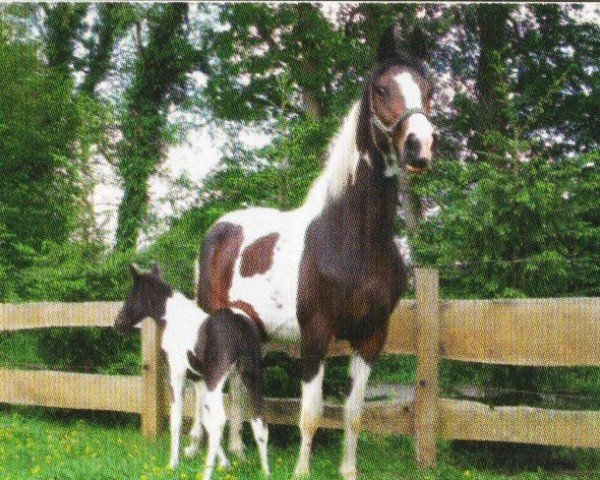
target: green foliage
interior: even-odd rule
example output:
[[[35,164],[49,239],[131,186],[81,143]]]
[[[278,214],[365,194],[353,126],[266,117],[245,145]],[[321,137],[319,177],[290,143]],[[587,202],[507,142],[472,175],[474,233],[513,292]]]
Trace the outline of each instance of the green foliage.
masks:
[[[38,56],[38,49],[35,45],[0,42],[0,136],[4,139],[0,144],[0,223],[19,245],[38,249],[44,240],[58,242],[65,241],[73,229],[77,211],[76,199],[79,191],[78,177],[73,146],[80,120],[77,115],[76,105],[71,95],[71,84],[44,67]]]
[[[419,232],[413,239],[415,254],[420,263],[440,266],[445,294],[460,298],[543,297],[598,294],[598,227],[594,197],[587,194],[598,185],[599,174],[598,153],[552,163],[540,158],[514,165],[512,169],[494,167],[486,163],[461,165],[451,161],[438,161],[436,173],[422,179],[420,192],[435,199],[440,208],[439,215],[423,223]]]

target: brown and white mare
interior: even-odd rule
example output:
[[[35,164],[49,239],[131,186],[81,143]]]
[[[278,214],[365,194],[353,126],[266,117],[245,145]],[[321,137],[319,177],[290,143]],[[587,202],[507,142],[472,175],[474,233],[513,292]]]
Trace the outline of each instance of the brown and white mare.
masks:
[[[353,350],[350,366],[352,387],[345,406],[344,452],[340,471],[346,479],[356,478],[356,451],[365,391],[371,368],[386,340],[389,316],[406,286],[406,275],[394,240],[394,222],[399,182],[405,180],[406,172],[419,172],[427,167],[432,157],[435,142],[434,129],[428,118],[431,106],[432,88],[422,65],[422,59],[396,53],[392,30],[381,40],[375,69],[366,82],[361,99],[352,106],[338,134],[331,143],[325,170],[313,185],[303,205],[292,212],[259,207],[235,211],[222,216],[205,235],[199,257],[196,288],[198,305],[209,314],[224,308],[238,309],[254,320],[267,339],[300,342],[302,378],[302,405],[300,418],[301,448],[295,472],[296,477],[308,474],[311,443],[322,413],[322,386],[326,353],[333,339],[348,340]],[[240,382],[232,379],[232,408],[230,448],[241,454]]]

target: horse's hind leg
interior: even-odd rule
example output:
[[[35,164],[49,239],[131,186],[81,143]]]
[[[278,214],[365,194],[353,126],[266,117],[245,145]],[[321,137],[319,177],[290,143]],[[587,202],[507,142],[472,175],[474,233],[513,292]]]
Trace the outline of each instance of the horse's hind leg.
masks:
[[[237,367],[232,370],[230,377],[229,385],[231,400],[230,408],[229,441],[229,450],[242,460],[245,456],[243,440],[242,439],[242,432],[245,403],[247,399],[247,392]]]
[[[190,445],[185,450],[185,455],[188,457],[192,457],[197,454],[199,450],[199,446],[203,436],[202,407],[204,397],[206,390],[206,385],[204,381],[200,380],[194,383],[195,391],[195,407],[194,414],[195,416],[193,425],[190,434]]]

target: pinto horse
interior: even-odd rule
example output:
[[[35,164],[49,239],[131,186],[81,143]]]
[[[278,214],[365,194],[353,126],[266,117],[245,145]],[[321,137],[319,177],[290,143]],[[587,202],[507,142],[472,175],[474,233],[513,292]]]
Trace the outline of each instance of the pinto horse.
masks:
[[[429,118],[433,87],[425,72],[423,49],[416,45],[417,56],[396,53],[395,33],[391,30],[382,39],[378,52],[376,68],[366,82],[361,99],[353,105],[331,145],[325,170],[313,185],[303,205],[291,212],[267,208],[251,208],[227,213],[211,227],[205,236],[196,265],[196,296],[199,307],[210,314],[224,308],[236,308],[248,314],[266,338],[300,343],[302,387],[302,402],[300,419],[301,445],[295,476],[308,475],[311,444],[323,411],[322,388],[325,360],[329,344],[335,339],[349,341],[353,351],[350,366],[352,385],[345,407],[344,453],[339,472],[347,479],[356,479],[356,451],[365,391],[371,369],[386,340],[389,317],[407,282],[404,267],[394,242],[394,220],[399,186],[408,173],[419,173],[427,168],[434,152],[435,134]],[[240,382],[233,380],[230,449],[243,454],[241,441]],[[413,32],[410,38],[419,39],[419,33]]]

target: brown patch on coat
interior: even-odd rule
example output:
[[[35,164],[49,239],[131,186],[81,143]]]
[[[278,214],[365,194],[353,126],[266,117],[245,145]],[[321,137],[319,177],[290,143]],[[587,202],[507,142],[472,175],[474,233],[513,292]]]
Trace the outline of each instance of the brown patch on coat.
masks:
[[[218,222],[207,232],[201,250],[200,273],[197,303],[204,311],[210,314],[229,306],[229,291],[232,283],[234,266],[243,242],[243,230],[242,226],[226,222]]]
[[[274,232],[258,239],[244,249],[241,259],[240,271],[241,277],[250,277],[257,274],[263,274],[269,270],[273,263],[274,249],[276,244],[280,237],[280,233]]]
[[[242,310],[253,322],[256,326],[260,334],[262,342],[268,341],[267,333],[262,320],[254,309],[252,305],[247,302],[240,300],[236,300],[230,304],[230,308],[236,308]]]

